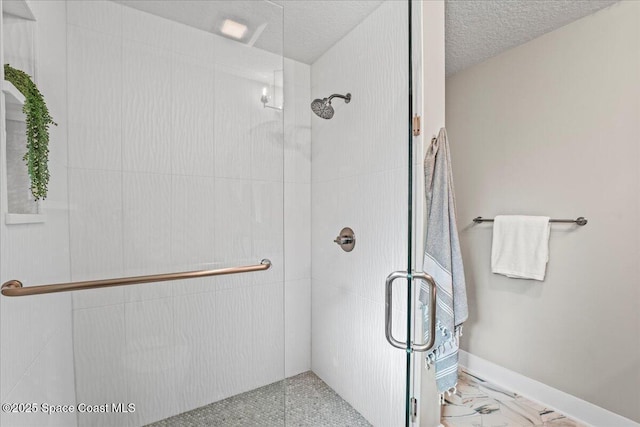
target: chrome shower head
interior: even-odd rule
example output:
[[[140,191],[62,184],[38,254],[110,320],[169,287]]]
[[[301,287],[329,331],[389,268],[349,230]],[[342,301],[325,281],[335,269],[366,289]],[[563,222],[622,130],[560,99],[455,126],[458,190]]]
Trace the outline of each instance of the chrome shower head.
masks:
[[[334,110],[327,98],[322,99],[315,99],[311,104],[311,108],[314,113],[318,116],[324,119],[331,119],[334,114]]]
[[[351,99],[351,94],[347,93],[346,95],[334,94],[327,98],[319,99],[315,99],[311,104],[311,108],[314,113],[321,118],[326,119],[331,119],[334,114],[334,109],[331,104],[331,100],[335,97],[341,98],[345,100],[345,103],[349,103]]]

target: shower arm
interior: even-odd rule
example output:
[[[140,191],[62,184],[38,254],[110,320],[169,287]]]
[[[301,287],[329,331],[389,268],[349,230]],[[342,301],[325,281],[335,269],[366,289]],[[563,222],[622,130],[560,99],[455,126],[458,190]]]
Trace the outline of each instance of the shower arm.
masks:
[[[351,94],[349,93],[347,93],[345,97],[345,95],[338,94],[334,94],[330,95],[327,99],[327,103],[328,101],[330,103],[333,98],[340,98],[345,100],[345,103],[349,103],[351,99]]]

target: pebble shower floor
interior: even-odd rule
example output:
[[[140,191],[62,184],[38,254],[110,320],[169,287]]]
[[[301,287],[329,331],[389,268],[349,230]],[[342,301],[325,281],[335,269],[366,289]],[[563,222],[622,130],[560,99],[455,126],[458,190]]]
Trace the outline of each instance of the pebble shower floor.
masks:
[[[209,426],[232,427],[280,427],[284,426],[333,427],[371,427],[370,423],[316,375],[309,371],[293,377],[237,395],[149,425],[153,427],[198,427]],[[286,387],[286,413],[285,409],[283,387]]]

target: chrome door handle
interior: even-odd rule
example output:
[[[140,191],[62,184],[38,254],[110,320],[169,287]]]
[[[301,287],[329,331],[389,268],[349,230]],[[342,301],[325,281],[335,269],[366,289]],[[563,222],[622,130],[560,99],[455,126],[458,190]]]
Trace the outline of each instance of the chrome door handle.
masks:
[[[385,302],[385,320],[386,338],[389,343],[394,347],[402,349],[407,349],[406,342],[402,342],[394,338],[392,332],[392,308],[393,290],[392,285],[395,280],[399,278],[408,278],[408,273],[401,271],[396,271],[387,276],[385,284],[386,293]]]
[[[406,342],[399,341],[393,336],[392,329],[393,283],[397,278],[408,278],[426,281],[429,285],[430,291],[429,304],[430,326],[429,340],[426,343],[418,344],[411,343],[411,349],[415,351],[424,352],[429,350],[433,347],[435,340],[435,316],[436,294],[436,286],[435,282],[431,276],[423,272],[412,272],[411,277],[407,272],[401,271],[397,271],[390,274],[387,278],[385,284],[385,332],[387,341],[394,347],[407,350]]]

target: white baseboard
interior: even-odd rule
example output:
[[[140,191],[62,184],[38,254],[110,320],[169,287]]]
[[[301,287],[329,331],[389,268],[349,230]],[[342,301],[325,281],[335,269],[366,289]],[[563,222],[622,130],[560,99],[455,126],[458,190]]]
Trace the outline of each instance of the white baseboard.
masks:
[[[640,427],[638,423],[588,402],[502,367],[465,351],[459,350],[459,364],[470,373],[506,389],[543,404],[579,422],[595,427]]]

